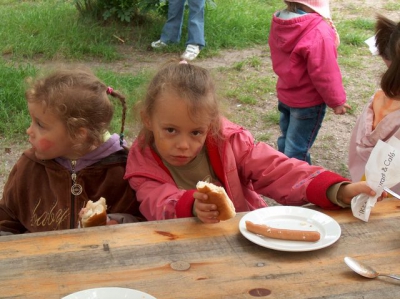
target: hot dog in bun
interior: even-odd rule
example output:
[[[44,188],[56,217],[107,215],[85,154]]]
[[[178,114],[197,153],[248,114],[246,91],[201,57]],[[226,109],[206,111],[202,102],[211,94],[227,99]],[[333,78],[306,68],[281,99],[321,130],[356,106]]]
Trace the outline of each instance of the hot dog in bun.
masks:
[[[224,188],[214,185],[214,184],[202,181],[199,181],[196,186],[197,190],[208,195],[207,203],[211,203],[216,205],[220,215],[215,218],[222,221],[230,219],[236,215],[235,208],[231,200],[228,196]]]

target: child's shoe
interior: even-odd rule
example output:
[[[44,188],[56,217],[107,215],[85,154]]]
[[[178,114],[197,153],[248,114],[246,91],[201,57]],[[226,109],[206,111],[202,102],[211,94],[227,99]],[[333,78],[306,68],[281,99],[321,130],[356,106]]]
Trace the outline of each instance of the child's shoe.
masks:
[[[188,44],[186,49],[184,53],[181,56],[182,59],[189,60],[189,61],[193,60],[197,57],[200,52],[200,49],[198,45]]]
[[[152,48],[161,48],[166,46],[168,45],[160,40],[157,41],[151,43],[151,45]]]

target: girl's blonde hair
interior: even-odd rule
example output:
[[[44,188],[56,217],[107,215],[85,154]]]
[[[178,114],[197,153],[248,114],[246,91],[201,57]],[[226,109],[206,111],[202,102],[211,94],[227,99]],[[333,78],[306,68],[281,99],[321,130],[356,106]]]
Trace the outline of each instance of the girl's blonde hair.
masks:
[[[154,140],[153,133],[146,128],[143,124],[143,117],[151,118],[154,112],[158,100],[162,97],[164,92],[173,92],[180,96],[181,99],[185,101],[189,108],[189,114],[193,121],[201,120],[210,122],[209,134],[216,138],[220,137],[220,112],[214,84],[211,74],[204,68],[188,63],[185,61],[170,60],[162,66],[149,83],[145,97],[137,106],[142,120],[142,125],[139,134],[142,148],[153,143]]]
[[[94,75],[90,69],[81,66],[71,68],[63,67],[59,68],[46,76],[28,80],[30,85],[25,94],[27,101],[31,103],[37,103],[42,104],[44,109],[50,109],[51,112],[56,114],[65,125],[68,133],[72,140],[76,140],[79,128],[86,128],[88,133],[87,143],[79,145],[85,148],[89,148],[93,145],[99,146],[103,141],[103,135],[108,129],[113,116],[113,106],[107,95],[110,95],[119,99],[123,107],[121,131],[121,147],[122,143],[126,112],[126,104],[125,97],[120,93],[107,86]]]

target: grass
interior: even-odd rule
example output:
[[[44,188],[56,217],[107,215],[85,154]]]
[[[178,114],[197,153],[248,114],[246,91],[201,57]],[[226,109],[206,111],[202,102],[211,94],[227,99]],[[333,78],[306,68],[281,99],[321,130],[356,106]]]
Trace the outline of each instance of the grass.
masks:
[[[0,122],[0,136],[17,136],[25,132],[29,125],[30,119],[28,115],[26,103],[24,96],[25,88],[24,80],[25,78],[36,74],[36,69],[32,66],[28,64],[24,66],[19,66],[12,64],[6,64],[0,63],[0,96],[1,100],[0,107],[0,118],[3,122]]]
[[[129,74],[119,74],[109,70],[100,68],[96,70],[96,74],[103,82],[107,82],[111,86],[117,86],[119,91],[120,91],[125,95],[130,95],[127,98],[127,106],[132,107],[136,99],[140,97],[140,93],[141,89],[148,81],[149,77],[149,73],[144,72],[137,74],[133,76]],[[114,131],[118,132],[121,125],[121,114],[122,110],[119,104],[118,99],[114,103],[115,110],[113,119],[111,125]],[[130,122],[129,120],[133,118],[133,111],[128,108],[127,118],[126,123]],[[130,126],[126,126],[124,133],[128,136],[132,135],[131,131]]]
[[[109,23],[106,26],[97,21],[80,17],[74,5],[72,0],[38,0],[16,1],[8,0],[0,3],[0,16],[2,23],[0,30],[0,52],[2,56],[0,60],[0,94],[3,99],[0,103],[0,116],[3,121],[0,125],[0,136],[8,138],[18,135],[23,136],[29,123],[24,96],[25,85],[24,81],[26,77],[36,75],[39,70],[31,65],[25,65],[26,61],[44,62],[54,60],[65,60],[75,62],[95,60],[108,61],[116,61],[121,58],[118,49],[123,39],[125,46],[132,46],[140,50],[145,50],[151,41],[158,38],[164,19],[158,16],[149,14],[147,22],[138,26]],[[217,9],[206,10],[206,18],[207,46],[202,53],[205,57],[214,55],[224,48],[244,48],[265,43],[268,33],[265,15],[270,15],[278,6],[271,1],[244,0],[240,5],[232,5],[232,1],[224,0],[218,2]],[[134,94],[137,89],[146,82],[146,74],[125,75],[103,70],[97,70],[96,74],[103,80],[124,90],[129,95]],[[250,90],[254,87],[250,86],[238,91],[237,97],[250,104],[256,100]],[[256,67],[259,62],[256,57],[245,63]],[[179,44],[175,47],[170,47],[164,51],[177,51]],[[118,120],[113,123],[112,129],[117,125]]]
[[[0,30],[0,36],[2,43],[1,53],[12,55],[14,59],[25,58],[41,58],[45,60],[56,58],[63,58],[84,59],[86,56],[97,57],[108,60],[117,59],[117,54],[112,43],[116,42],[112,39],[113,28],[102,27],[97,23],[82,19],[80,20],[76,10],[70,1],[29,1],[5,5],[0,5],[0,14],[3,24]]]

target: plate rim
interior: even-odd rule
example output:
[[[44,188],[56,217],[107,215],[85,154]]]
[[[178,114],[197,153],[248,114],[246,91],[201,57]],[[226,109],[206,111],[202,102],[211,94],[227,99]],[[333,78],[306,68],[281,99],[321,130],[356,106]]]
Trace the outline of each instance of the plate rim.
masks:
[[[129,288],[121,287],[116,287],[110,286],[112,287],[98,287],[83,289],[69,294],[61,298],[62,299],[74,299],[73,295],[74,296],[79,296],[79,293],[85,294],[83,293],[88,292],[96,290],[107,290],[105,289],[111,290],[115,290],[127,292],[131,292],[131,295],[143,295],[148,296],[148,299],[156,299],[155,297],[149,294],[139,290]]]
[[[239,224],[239,230],[244,237],[251,242],[262,247],[268,248],[274,250],[280,251],[295,252],[299,252],[312,251],[322,249],[327,247],[333,244],[340,238],[341,234],[341,227],[339,223],[334,219],[330,216],[318,211],[304,207],[298,206],[270,206],[254,210],[247,213],[240,219]],[[245,224],[245,221],[253,215],[258,214],[267,209],[270,211],[280,209],[287,209],[296,210],[309,213],[318,215],[322,215],[333,224],[336,228],[337,232],[333,238],[327,242],[318,244],[320,241],[317,242],[312,245],[308,244],[304,241],[304,247],[293,248],[281,247],[268,244],[268,238],[264,238],[256,235],[247,231]],[[253,237],[255,236],[259,238],[260,242],[256,242]],[[317,221],[316,222],[323,226],[323,223]],[[297,241],[286,241],[289,242],[299,242]],[[278,241],[284,241],[283,239]],[[289,213],[288,215],[293,215]],[[277,241],[274,239],[270,239],[273,240]]]

